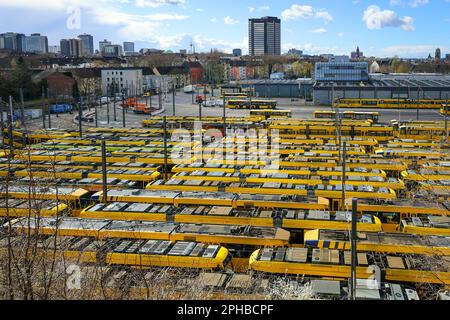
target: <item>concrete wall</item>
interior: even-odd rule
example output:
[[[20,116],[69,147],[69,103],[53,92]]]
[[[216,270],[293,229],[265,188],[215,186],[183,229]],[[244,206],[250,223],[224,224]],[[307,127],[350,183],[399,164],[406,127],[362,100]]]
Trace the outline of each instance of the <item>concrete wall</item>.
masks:
[[[254,84],[255,91],[255,95],[259,97],[264,97],[281,98],[300,97],[301,94],[300,89],[298,84],[266,84],[268,85],[262,84]]]

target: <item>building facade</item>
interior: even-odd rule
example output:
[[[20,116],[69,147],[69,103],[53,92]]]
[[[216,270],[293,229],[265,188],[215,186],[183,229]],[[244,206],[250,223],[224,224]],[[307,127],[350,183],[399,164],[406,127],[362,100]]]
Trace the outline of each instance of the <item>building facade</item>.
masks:
[[[79,39],[62,39],[60,42],[61,51],[61,55],[65,57],[79,57],[83,56],[84,49],[83,44],[83,42]]]
[[[437,48],[435,52],[435,58],[436,60],[440,60],[441,58],[441,52],[440,48]]]
[[[143,87],[144,83],[143,74],[143,70],[140,68],[116,68],[112,69],[102,69],[101,74],[101,80],[102,94],[105,95],[113,93],[111,92],[119,93],[123,93],[128,96],[134,93],[136,93],[140,95],[143,94]]]
[[[59,99],[65,99],[69,98],[73,96],[73,92],[76,82],[74,78],[70,76],[70,74],[59,72],[50,73],[46,78],[47,83],[50,97],[55,97]]]
[[[102,54],[105,57],[118,57],[123,56],[123,53],[122,46],[118,45],[106,45],[103,47]]]
[[[409,99],[413,100],[422,99],[446,99],[450,94],[450,76],[446,75],[420,74],[370,74],[370,80],[364,83],[346,82],[315,82],[313,91],[314,101],[314,105],[331,105],[334,93],[334,99],[397,99]]]
[[[281,20],[275,17],[264,17],[259,19],[249,19],[249,55],[253,56],[274,55],[276,56],[281,55]]]
[[[232,54],[234,55],[232,56],[238,57],[242,56],[242,50],[240,49],[233,49]]]
[[[48,53],[48,40],[46,36],[42,36],[41,34],[37,33],[33,34],[29,35],[31,36],[25,36],[24,41],[24,52],[34,53],[39,54],[43,54]]]
[[[230,67],[229,71],[228,80],[234,81],[243,80],[253,79],[253,68],[245,66],[246,65],[235,65]]]
[[[311,96],[312,92],[312,86],[313,84],[310,78],[307,82],[300,80],[249,80],[245,81],[237,82],[238,85],[242,86],[242,88],[249,88],[254,91],[255,97],[264,98],[305,98]]]
[[[111,45],[111,42],[105,39],[106,40],[100,41],[99,42],[99,52],[102,53],[105,46],[110,45]]]
[[[288,55],[302,56],[303,55],[303,51],[302,50],[298,50],[298,49],[293,48],[288,51]]]
[[[135,46],[134,42],[123,42],[123,49],[124,53],[131,53],[135,52]]]
[[[193,61],[195,62],[184,62],[182,66],[190,71],[189,72],[190,76],[191,84],[198,84],[202,82],[203,78],[203,74],[204,70],[202,65],[197,61]]]
[[[359,45],[356,50],[357,51],[351,52],[351,59],[360,59],[364,57],[364,54],[361,50],[360,52]]]
[[[84,35],[80,35],[77,37],[81,40],[82,46],[82,55],[85,56],[92,56],[94,53],[94,40],[92,35],[88,34],[82,34]]]
[[[61,50],[61,47],[56,45],[52,45],[48,47],[48,52],[51,53],[56,54],[60,54]]]
[[[318,62],[315,66],[315,81],[348,81],[352,82],[361,81],[368,81],[369,77],[368,68],[368,62]]]
[[[21,53],[19,52],[24,52],[25,39],[25,35],[23,34],[22,34],[10,32],[6,33],[0,34],[0,49],[3,49],[15,51]]]

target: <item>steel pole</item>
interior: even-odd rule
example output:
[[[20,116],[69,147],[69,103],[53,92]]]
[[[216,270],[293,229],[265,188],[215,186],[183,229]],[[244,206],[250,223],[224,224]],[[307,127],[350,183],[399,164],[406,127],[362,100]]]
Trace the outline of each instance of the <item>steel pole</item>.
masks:
[[[116,105],[116,96],[114,96],[114,108],[113,106],[114,110],[113,108],[114,117],[114,121],[117,122],[117,118]]]
[[[419,107],[420,103],[419,102],[419,98],[416,102],[417,102],[417,121],[419,121],[419,116],[420,118],[419,113]],[[419,93],[420,87],[418,87],[418,95],[417,93],[418,99],[419,97],[420,91]]]
[[[78,119],[79,121],[78,120],[79,126],[79,136],[82,137],[82,100],[80,100],[79,104],[78,105]],[[80,97],[80,99],[83,99],[81,97]]]
[[[45,117],[45,93],[43,85],[42,87],[42,91],[41,95],[42,99],[41,104],[42,114],[43,124],[43,128],[44,130],[46,126]]]
[[[161,110],[162,110],[162,91],[161,87],[159,87],[158,96],[158,109]]]
[[[445,117],[445,142],[448,143],[448,138],[449,134],[448,133],[448,93],[446,96]]]
[[[346,199],[346,162],[347,148],[347,144],[344,140],[343,147],[343,152],[342,171],[342,210],[345,211]]]
[[[224,94],[223,101],[223,125],[224,137],[226,137],[226,125],[227,127],[226,122],[226,99]]]
[[[98,125],[98,114],[97,105],[95,102],[94,106],[95,110],[94,108],[95,120],[95,126],[97,129]],[[100,95],[99,101],[99,105],[101,108],[101,97]]]
[[[358,200],[353,198],[352,203],[352,219],[351,242],[351,258],[352,262],[351,279],[351,289],[350,291],[352,300],[356,300],[356,290],[357,268],[357,224]]]
[[[107,158],[106,153],[107,155],[106,146],[106,142],[105,137],[102,137],[101,147],[102,157],[102,177],[103,197],[103,203],[107,204]]]
[[[47,94],[48,110],[48,128],[50,129],[52,128],[51,119],[51,114],[50,101],[49,88],[47,88]]]
[[[126,117],[124,97],[122,95],[122,116],[123,128],[127,127],[126,126]]]
[[[23,90],[24,89],[20,88],[20,92],[21,108],[21,124],[24,125],[25,123],[24,105],[24,99]]]
[[[110,121],[110,115],[109,104],[110,98],[108,93],[108,89],[107,92],[107,122],[109,125]]]
[[[56,117],[59,118],[58,105],[58,93],[56,90],[55,95],[55,103],[56,107],[55,107],[57,112],[56,113]]]
[[[1,97],[0,98],[0,119],[1,137],[3,142],[4,128],[4,123],[3,106],[3,101]]]
[[[173,116],[176,116],[176,105],[175,98],[176,100],[175,89],[175,85],[173,82],[172,86],[172,90],[173,106]]]
[[[163,176],[165,181],[167,181],[167,171],[168,163],[167,144],[167,120],[165,115],[163,118],[163,131],[164,149],[164,161]]]
[[[10,157],[13,158],[14,158],[14,148],[12,131],[14,112],[13,107],[12,96],[9,96],[9,104],[8,127],[8,140],[10,151]]]

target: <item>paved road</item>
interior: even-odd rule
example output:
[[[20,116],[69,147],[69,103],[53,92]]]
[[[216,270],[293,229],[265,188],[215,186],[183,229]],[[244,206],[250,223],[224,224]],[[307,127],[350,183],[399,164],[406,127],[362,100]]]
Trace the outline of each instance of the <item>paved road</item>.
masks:
[[[305,104],[299,101],[293,101],[290,99],[277,99],[279,109],[288,109],[292,111],[293,118],[304,119],[312,119],[314,110],[330,110],[330,107],[319,107]],[[112,102],[109,107],[109,122],[107,115],[107,105],[98,108],[98,125],[101,127],[122,127],[122,109],[119,102],[116,103],[116,121],[114,121],[114,108]],[[182,92],[178,92],[176,96],[176,102],[175,115],[180,116],[199,116],[199,108],[197,104],[192,104],[192,98],[190,94],[186,94]],[[381,113],[380,123],[389,123],[392,119],[411,120],[417,120],[417,110],[395,110],[391,109],[387,110],[369,109],[350,109],[356,111],[377,111]],[[66,114],[57,116],[52,114],[52,128],[65,128],[78,129],[78,125],[72,122],[75,114]],[[126,114],[126,126],[130,128],[138,128],[142,127],[142,121],[148,117],[148,115],[139,115],[129,111]],[[423,121],[430,121],[443,120],[444,118],[440,115],[438,110],[419,110],[419,119]],[[162,99],[162,104],[165,111],[160,115],[173,116],[173,109],[172,96],[168,95],[167,97]],[[223,116],[223,109],[219,107],[212,108],[202,107],[202,116]],[[226,109],[226,115],[230,117],[245,117],[249,116],[249,110],[238,110]],[[37,119],[28,123],[28,128],[33,129],[42,128],[42,119]],[[158,106],[158,97],[152,97],[151,104],[154,108]],[[146,102],[145,99],[141,99],[142,104]],[[149,106],[150,104],[150,99],[146,99]]]

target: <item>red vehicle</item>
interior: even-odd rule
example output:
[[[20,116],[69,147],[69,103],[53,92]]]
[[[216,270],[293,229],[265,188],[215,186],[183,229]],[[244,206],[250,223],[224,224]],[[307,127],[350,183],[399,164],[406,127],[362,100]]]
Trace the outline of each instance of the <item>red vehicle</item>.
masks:
[[[199,103],[203,103],[204,99],[205,101],[205,96],[203,95],[197,95],[196,98],[196,102]]]
[[[127,108],[133,108],[138,104],[137,99],[133,98],[128,98],[130,99],[125,100],[123,104],[122,103],[122,107]]]
[[[135,105],[133,109],[133,112],[137,114],[151,114],[152,111],[150,107],[149,107],[144,104],[139,103]]]

